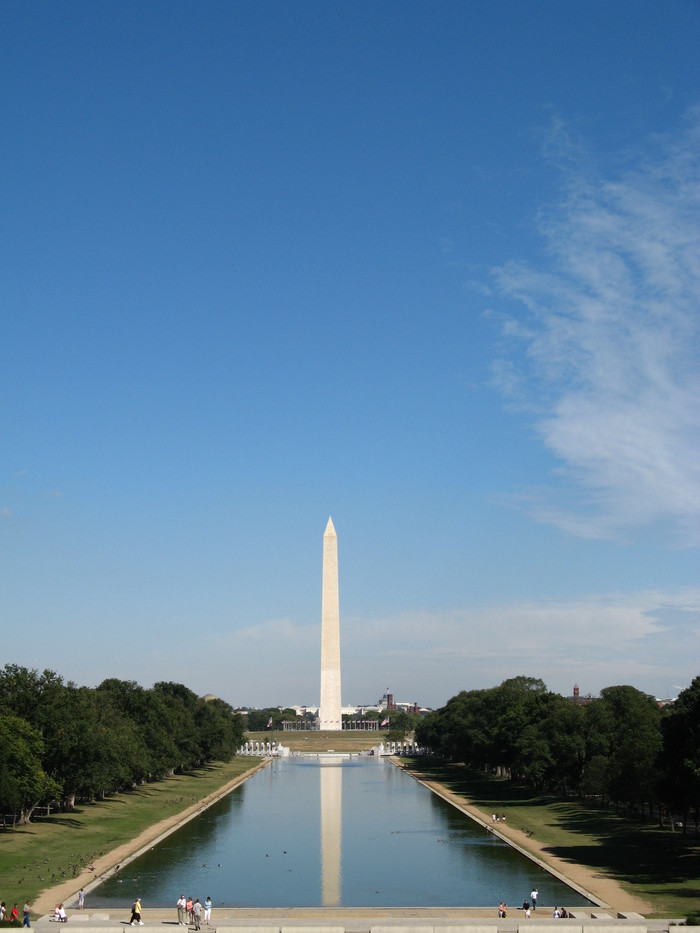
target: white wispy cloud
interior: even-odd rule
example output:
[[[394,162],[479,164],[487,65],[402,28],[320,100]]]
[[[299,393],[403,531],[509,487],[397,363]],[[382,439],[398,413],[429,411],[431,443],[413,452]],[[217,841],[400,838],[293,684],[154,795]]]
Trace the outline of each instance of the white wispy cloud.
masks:
[[[700,589],[652,590],[628,593],[591,594],[574,599],[543,600],[472,606],[449,612],[411,612],[379,617],[341,617],[342,702],[372,704],[388,687],[398,700],[417,701],[423,705],[440,706],[460,690],[495,686],[510,677],[521,675],[540,677],[549,689],[568,695],[577,682],[582,692],[597,695],[602,687],[626,683],[657,696],[669,694],[675,684],[689,683],[697,673],[697,659],[700,655]],[[214,693],[237,705],[317,704],[320,687],[320,625],[279,618],[234,631],[204,634],[196,641],[200,662],[187,664],[187,685],[200,693]],[[143,656],[143,671],[129,667],[129,674],[144,683],[174,678],[172,651],[160,655]]]
[[[700,132],[700,110],[690,113],[684,133],[674,140],[658,138],[613,176],[605,177],[577,163],[570,141],[560,126],[555,128],[564,182],[561,200],[543,210],[537,222],[550,258],[546,269],[515,261],[493,270],[500,293],[522,304],[525,316],[507,318],[502,329],[509,349],[494,365],[494,380],[504,393],[533,417],[539,436],[562,466],[553,488],[527,491],[515,501],[541,521],[553,523],[573,533],[593,537],[614,537],[641,525],[664,524],[675,540],[687,545],[700,543]]]
[[[594,594],[576,599],[537,601],[467,608],[449,613],[416,613],[381,619],[346,619],[346,627],[352,631],[352,643],[343,649],[344,679],[352,693],[362,695],[386,680],[403,699],[440,704],[459,690],[492,686],[516,675],[541,677],[550,689],[567,694],[577,681],[583,692],[597,693],[605,686],[628,683],[653,694],[665,694],[672,685],[696,676],[696,659],[700,654],[700,589],[669,592],[654,590],[631,593]],[[423,696],[412,696],[419,689]]]
[[[697,674],[700,651],[700,587],[586,594],[577,598],[505,602],[446,611],[403,612],[385,616],[341,616],[342,697],[345,704],[373,704],[388,687],[398,700],[438,707],[459,691],[495,686],[510,677],[523,675],[541,678],[549,689],[569,696],[576,682],[584,693],[598,694],[603,687],[627,683],[656,696],[675,695],[674,685],[688,685]],[[122,630],[95,626],[84,633],[83,642],[98,642],[100,649],[89,671],[89,683],[96,684],[108,676],[135,680],[146,687],[157,681],[177,680],[201,695],[210,692],[236,705],[317,704],[320,694],[321,623],[282,618],[216,632],[203,628],[174,629],[169,640],[141,644],[136,656],[120,662]],[[57,646],[51,666],[65,677],[84,684],[87,678],[81,658],[68,643]],[[39,640],[34,638],[22,656],[28,667],[46,667]],[[16,656],[11,635],[8,656]]]

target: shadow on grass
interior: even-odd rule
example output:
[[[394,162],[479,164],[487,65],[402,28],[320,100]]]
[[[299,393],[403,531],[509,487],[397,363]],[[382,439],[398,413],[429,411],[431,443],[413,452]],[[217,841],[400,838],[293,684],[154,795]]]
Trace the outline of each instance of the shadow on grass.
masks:
[[[42,825],[52,825],[65,826],[77,829],[83,829],[83,820],[77,819],[75,811],[71,814],[60,814],[38,817],[35,822]]]

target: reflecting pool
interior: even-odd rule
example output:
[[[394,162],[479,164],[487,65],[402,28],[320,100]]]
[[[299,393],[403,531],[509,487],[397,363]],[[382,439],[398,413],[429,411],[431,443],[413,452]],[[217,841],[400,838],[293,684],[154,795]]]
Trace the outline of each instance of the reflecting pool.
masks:
[[[378,758],[281,758],[257,772],[222,800],[89,893],[89,907],[126,906],[139,894],[145,907],[174,906],[180,894],[212,898],[215,907],[313,907],[484,906],[506,901],[513,907],[521,904],[536,884],[541,904],[589,905],[589,901],[469,819],[389,762]]]

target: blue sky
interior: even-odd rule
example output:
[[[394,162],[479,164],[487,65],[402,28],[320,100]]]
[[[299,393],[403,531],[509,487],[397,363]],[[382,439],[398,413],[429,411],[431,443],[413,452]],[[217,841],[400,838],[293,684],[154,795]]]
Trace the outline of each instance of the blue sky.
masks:
[[[6,2],[0,5],[1,126],[0,609],[3,660],[58,672],[84,685],[112,676],[139,681],[177,680],[236,704],[318,703],[322,534],[331,514],[339,539],[343,703],[373,703],[388,687],[396,698],[438,707],[455,693],[525,673],[566,694],[627,682],[658,696],[674,695],[697,674],[700,655],[700,67],[700,5],[694,2],[312,3]]]

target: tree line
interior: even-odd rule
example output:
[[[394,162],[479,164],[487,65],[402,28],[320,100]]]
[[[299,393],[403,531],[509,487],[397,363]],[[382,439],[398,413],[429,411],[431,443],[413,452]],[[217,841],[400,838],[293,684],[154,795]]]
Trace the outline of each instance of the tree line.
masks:
[[[397,710],[390,710],[375,708],[367,708],[363,713],[349,714],[342,713],[343,728],[352,728],[352,722],[356,724],[363,720],[376,719],[382,722],[387,721],[387,726],[381,729],[381,738],[402,739],[412,732],[421,719],[420,715]],[[245,715],[247,719],[247,731],[254,732],[283,730],[283,722],[295,722],[300,728],[304,723],[310,727],[316,720],[315,714],[307,711],[304,715],[297,715],[294,708],[269,707],[261,709],[245,708]]]
[[[224,700],[200,698],[183,684],[161,681],[148,690],[131,681],[108,679],[95,688],[80,687],[48,669],[41,673],[8,663],[0,672],[0,810],[6,823],[27,823],[38,806],[72,808],[77,801],[86,802],[216,760],[229,761],[241,743],[244,732],[241,718]]]
[[[603,688],[599,698],[578,702],[549,691],[540,679],[516,676],[497,687],[459,692],[443,707],[429,714],[416,726],[415,740],[441,756],[476,769],[491,771],[536,788],[562,795],[596,796],[607,802],[657,814],[660,820],[672,823],[673,815],[681,815],[684,832],[692,814],[697,834],[700,803],[700,676],[672,704],[661,708],[654,698],[628,685]]]

